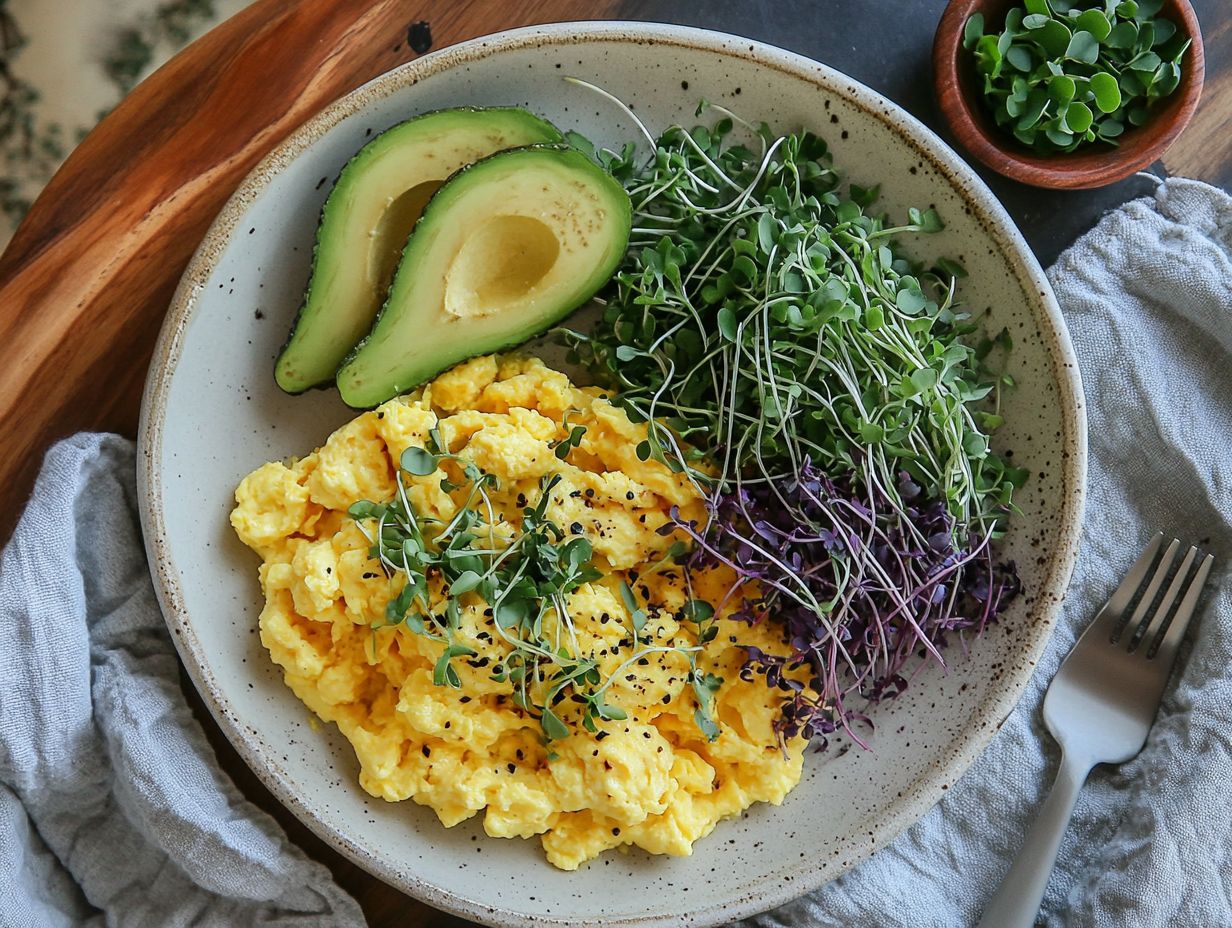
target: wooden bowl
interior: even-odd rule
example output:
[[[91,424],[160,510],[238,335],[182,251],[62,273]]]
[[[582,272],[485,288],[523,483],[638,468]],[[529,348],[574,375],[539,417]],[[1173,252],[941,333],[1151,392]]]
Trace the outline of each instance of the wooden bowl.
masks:
[[[1174,21],[1192,40],[1183,60],[1180,86],[1153,113],[1145,125],[1128,129],[1115,147],[1095,142],[1070,154],[1039,155],[1034,153],[998,127],[983,106],[973,56],[962,44],[963,29],[971,14],[982,13],[988,26],[1000,28],[1008,11],[1022,0],[950,0],[941,18],[934,40],[933,61],[935,91],[940,109],[958,142],[983,164],[1005,176],[1033,186],[1057,189],[1081,189],[1105,186],[1126,177],[1158,160],[1188,125],[1199,102],[1204,79],[1204,51],[1198,20],[1189,0],[1166,0],[1160,14]]]

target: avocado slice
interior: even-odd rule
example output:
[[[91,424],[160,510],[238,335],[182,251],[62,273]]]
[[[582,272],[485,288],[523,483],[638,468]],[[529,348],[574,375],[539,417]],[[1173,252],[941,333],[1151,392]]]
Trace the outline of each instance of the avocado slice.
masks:
[[[372,326],[410,232],[432,194],[458,169],[503,149],[561,141],[562,137],[554,126],[524,110],[513,108],[465,108],[430,112],[394,126],[369,142],[345,165],[325,203],[318,228],[311,275],[301,309],[276,363],[275,376],[280,388],[294,394],[331,381],[345,356]]]
[[[371,333],[357,346],[338,371],[337,382],[343,401],[356,408],[371,407],[414,387],[463,359],[516,345],[538,335],[589,299],[609,278],[625,254],[631,226],[631,202],[621,184],[579,151],[562,146],[533,146],[501,152],[460,170],[431,198],[409,240],[383,308]]]

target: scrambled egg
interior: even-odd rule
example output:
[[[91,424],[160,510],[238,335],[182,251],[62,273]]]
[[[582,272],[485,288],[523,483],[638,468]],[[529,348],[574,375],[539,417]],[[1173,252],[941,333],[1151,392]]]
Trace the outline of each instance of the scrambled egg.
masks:
[[[432,809],[450,827],[483,810],[485,831],[493,837],[540,837],[549,861],[570,870],[612,848],[634,845],[656,854],[684,855],[721,820],[761,800],[778,804],[801,777],[803,744],[782,753],[772,729],[778,698],[761,679],[747,683],[738,676],[746,644],[777,652],[784,647],[764,624],[752,628],[720,611],[717,637],[699,657],[700,668],[723,678],[713,709],[722,734],[710,743],[697,727],[687,660],[679,651],[660,652],[622,667],[632,653],[631,618],[618,589],[622,577],[634,588],[649,617],[641,635],[663,645],[694,645],[696,627],[680,615],[688,597],[678,568],[661,560],[673,537],[657,534],[675,505],[687,519],[703,516],[699,492],[684,478],[635,454],[647,431],[594,389],[580,389],[538,360],[487,356],[461,364],[423,388],[361,415],[331,435],[323,447],[294,463],[268,463],[242,480],[230,520],[242,540],[263,558],[259,574],[266,601],[260,620],[261,639],[299,699],[324,720],[335,723],[355,748],[363,789],[389,801],[412,799]],[[605,677],[620,670],[606,698],[627,712],[625,721],[599,721],[598,733],[586,732],[568,701],[558,709],[572,734],[546,745],[538,721],[511,701],[512,683],[493,681],[489,667],[507,651],[481,598],[464,594],[459,639],[477,655],[455,661],[462,687],[434,686],[432,674],[443,645],[401,625],[383,627],[385,606],[398,589],[369,555],[369,542],[345,510],[357,500],[387,501],[394,496],[397,461],[408,446],[425,446],[434,425],[449,448],[500,479],[492,497],[498,524],[516,525],[524,505],[537,501],[541,476],[559,473],[548,507],[548,516],[568,533],[587,537],[604,578],[584,585],[567,598],[582,652],[596,654]],[[443,491],[439,474],[408,481],[408,496],[416,511],[446,520],[465,502],[465,490]],[[719,604],[731,579],[708,571],[693,577],[694,595]],[[579,424],[587,427],[579,446],[560,461],[550,446]]]

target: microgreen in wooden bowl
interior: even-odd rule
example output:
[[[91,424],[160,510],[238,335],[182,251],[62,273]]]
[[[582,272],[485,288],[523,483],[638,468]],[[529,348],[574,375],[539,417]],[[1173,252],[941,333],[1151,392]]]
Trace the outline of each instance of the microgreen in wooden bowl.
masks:
[[[1063,189],[1099,187],[1121,179],[1156,162],[1187,126],[1197,107],[1204,79],[1204,52],[1199,24],[1188,0],[950,0],[939,24],[933,47],[934,81],[939,106],[958,142],[985,165],[1011,178],[1036,186]]]
[[[1066,0],[1028,0],[1008,12],[1001,32],[987,32],[983,13],[973,13],[965,23],[963,45],[972,54],[982,82],[983,102],[999,127],[1025,145],[1041,152],[1070,152],[1087,143],[1115,143],[1129,126],[1141,126],[1150,118],[1152,106],[1175,92],[1180,84],[1183,58],[1192,41],[1170,19],[1159,15],[1164,0],[1105,0],[1097,5]]]

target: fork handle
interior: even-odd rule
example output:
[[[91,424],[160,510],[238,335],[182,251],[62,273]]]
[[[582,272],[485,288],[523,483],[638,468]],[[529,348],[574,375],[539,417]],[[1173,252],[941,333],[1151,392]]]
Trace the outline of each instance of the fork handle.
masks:
[[[1022,849],[997,891],[985,909],[978,928],[1033,928],[1058,851],[1080,791],[1093,765],[1064,754],[1052,788],[1027,836]]]

